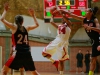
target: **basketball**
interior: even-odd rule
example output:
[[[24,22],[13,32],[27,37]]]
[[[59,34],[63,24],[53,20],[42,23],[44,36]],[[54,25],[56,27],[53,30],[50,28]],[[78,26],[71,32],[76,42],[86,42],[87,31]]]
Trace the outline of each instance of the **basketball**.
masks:
[[[100,44],[97,48],[98,51],[100,51]]]
[[[54,15],[53,12],[58,8],[56,6],[52,6],[50,9],[50,13],[53,15]]]
[[[60,14],[58,10],[57,12],[57,8],[58,7],[54,6],[50,8],[50,13],[54,16],[59,16]]]

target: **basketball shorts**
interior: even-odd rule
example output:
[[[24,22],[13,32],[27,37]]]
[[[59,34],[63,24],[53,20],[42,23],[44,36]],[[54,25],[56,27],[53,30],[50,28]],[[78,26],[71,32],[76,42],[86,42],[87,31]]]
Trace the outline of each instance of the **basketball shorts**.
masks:
[[[96,43],[92,45],[92,57],[95,57],[100,55],[100,51],[97,50],[98,44]]]
[[[35,65],[34,67],[34,62],[32,58],[31,53],[32,52],[29,51],[25,52],[17,52],[12,55],[5,64],[5,66],[7,66],[12,69],[19,70],[19,68],[24,68],[26,72],[27,71],[32,71],[36,70]]]
[[[64,61],[69,59],[68,50],[68,42],[62,41],[58,39],[56,39],[53,41],[44,48],[43,53],[47,54],[51,56],[53,56],[56,52],[58,60],[63,61]]]
[[[77,67],[81,67],[82,69],[83,65],[82,61],[77,61]]]

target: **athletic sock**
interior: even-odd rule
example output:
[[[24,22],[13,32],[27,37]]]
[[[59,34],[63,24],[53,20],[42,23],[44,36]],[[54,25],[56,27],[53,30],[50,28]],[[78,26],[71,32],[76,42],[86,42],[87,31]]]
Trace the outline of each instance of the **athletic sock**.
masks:
[[[55,60],[51,58],[48,59],[53,63],[55,62]]]
[[[93,75],[95,73],[93,71],[89,71],[89,75]]]

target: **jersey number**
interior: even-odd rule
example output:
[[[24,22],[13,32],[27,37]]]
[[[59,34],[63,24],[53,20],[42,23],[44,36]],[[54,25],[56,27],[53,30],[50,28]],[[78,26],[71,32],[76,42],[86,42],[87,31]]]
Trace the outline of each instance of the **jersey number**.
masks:
[[[66,32],[65,28],[66,29],[67,28],[63,27],[59,27],[59,34],[65,34]]]
[[[21,44],[24,43],[28,44],[27,36],[26,34],[23,41],[22,42],[23,37],[24,36],[20,34],[18,35],[19,39],[17,42],[17,44]]]

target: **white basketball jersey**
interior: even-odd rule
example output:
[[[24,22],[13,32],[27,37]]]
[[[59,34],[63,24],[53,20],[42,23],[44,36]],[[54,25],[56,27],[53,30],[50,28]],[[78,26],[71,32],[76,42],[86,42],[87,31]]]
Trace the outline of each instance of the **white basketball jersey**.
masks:
[[[57,35],[58,33],[57,37],[58,37],[62,40],[68,40],[70,35],[71,29],[67,26],[66,22],[64,25],[60,25],[58,26]]]

